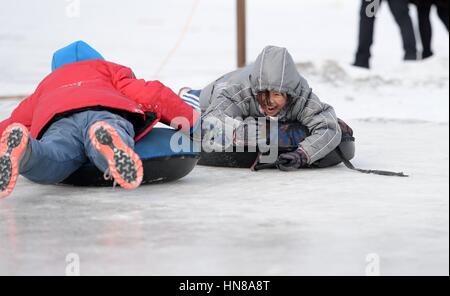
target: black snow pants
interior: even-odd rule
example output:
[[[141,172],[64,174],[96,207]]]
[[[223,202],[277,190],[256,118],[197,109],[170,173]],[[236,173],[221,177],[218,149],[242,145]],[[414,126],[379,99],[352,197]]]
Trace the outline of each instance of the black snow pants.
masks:
[[[400,28],[405,53],[404,60],[417,60],[417,51],[415,34],[413,24],[409,12],[409,0],[386,0],[395,19]],[[374,29],[375,21],[376,17],[370,15],[367,12],[376,0],[371,1],[361,0],[362,2],[360,13],[359,44],[355,64],[357,66],[369,68],[369,62],[371,55],[371,47],[373,43]]]
[[[432,46],[431,47],[432,39],[432,25],[430,19],[430,15],[433,4],[431,1],[418,1],[417,6],[418,9],[419,25],[420,34],[423,47],[423,58],[427,58],[433,55]],[[439,18],[440,18],[449,31],[449,8],[437,3],[436,5]]]

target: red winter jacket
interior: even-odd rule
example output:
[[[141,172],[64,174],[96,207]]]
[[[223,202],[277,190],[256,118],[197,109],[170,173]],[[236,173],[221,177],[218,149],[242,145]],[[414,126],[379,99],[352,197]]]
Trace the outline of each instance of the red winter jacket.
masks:
[[[0,123],[0,136],[9,124],[16,123],[21,123],[29,129],[32,137],[37,138],[41,136],[41,131],[59,114],[70,112],[91,107],[100,107],[128,112],[142,117],[143,121],[151,119],[146,117],[148,113],[155,113],[157,118],[154,122],[150,122],[147,128],[137,134],[135,140],[137,141],[147,134],[159,121],[169,126],[174,118],[185,118],[192,128],[201,116],[182,100],[171,90],[158,81],[152,81],[148,82],[136,79],[131,69],[114,63],[100,60],[90,60],[65,65],[47,76],[39,85],[35,92],[21,103],[13,112],[9,118]],[[182,126],[172,126],[177,129]]]

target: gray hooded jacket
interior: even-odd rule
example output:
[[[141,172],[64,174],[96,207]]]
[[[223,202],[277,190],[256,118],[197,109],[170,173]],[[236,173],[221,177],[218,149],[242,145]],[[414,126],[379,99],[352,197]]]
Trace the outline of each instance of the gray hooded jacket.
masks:
[[[321,102],[317,96],[313,93],[306,80],[300,75],[292,58],[287,49],[273,46],[269,46],[264,49],[255,62],[244,68],[225,75],[203,89],[200,96],[200,100],[204,121],[213,118],[225,123],[226,117],[240,120],[241,127],[247,125],[245,118],[252,118],[265,117],[260,108],[256,97],[259,92],[268,90],[288,94],[291,100],[278,117],[280,122],[299,122],[307,127],[312,134],[298,146],[307,154],[309,165],[323,158],[337,147],[341,140],[341,132],[334,109],[330,106]]]

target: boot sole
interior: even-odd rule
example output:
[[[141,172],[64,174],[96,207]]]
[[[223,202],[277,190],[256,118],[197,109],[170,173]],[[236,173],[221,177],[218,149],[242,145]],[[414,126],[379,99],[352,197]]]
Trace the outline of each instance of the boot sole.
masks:
[[[105,122],[98,122],[91,127],[89,132],[91,141],[96,150],[100,152],[104,156],[108,163],[109,169],[115,181],[124,189],[135,189],[141,185],[143,178],[143,168],[142,163],[138,155],[129,147],[125,144],[112,126]]]
[[[4,132],[0,141],[0,198],[4,198],[10,195],[14,189],[19,175],[19,161],[26,149],[28,142],[29,133],[26,127],[20,124],[12,124]]]

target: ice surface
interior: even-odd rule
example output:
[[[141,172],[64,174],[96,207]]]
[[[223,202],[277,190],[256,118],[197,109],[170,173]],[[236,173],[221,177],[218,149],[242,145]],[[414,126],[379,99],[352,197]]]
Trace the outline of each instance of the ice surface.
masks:
[[[329,169],[283,174],[276,171],[253,173],[246,170],[198,167],[189,177],[172,184],[143,187],[134,192],[108,189],[81,189],[68,187],[38,186],[22,179],[12,197],[0,202],[0,274],[64,274],[66,254],[75,252],[81,257],[81,274],[222,275],[295,275],[310,274],[331,275],[338,274],[365,275],[367,254],[378,253],[381,260],[381,273],[385,275],[413,274],[440,275],[448,273],[448,126],[437,124],[409,124],[412,132],[399,142],[398,138],[405,130],[404,124],[361,122],[352,122],[358,131],[365,131],[359,139],[357,164],[364,167],[404,170],[412,176],[408,179],[362,175],[339,167]],[[423,134],[430,138],[428,142],[423,141]],[[392,132],[385,136],[386,129]],[[426,155],[419,154],[427,149]]]
[[[397,170],[412,174],[408,179],[361,175],[341,166],[329,169],[301,171],[287,174],[274,171],[252,173],[246,170],[198,167],[187,178],[171,184],[142,187],[135,192],[107,189],[88,189],[36,185],[22,178],[12,196],[0,202],[0,274],[65,274],[67,253],[77,253],[81,261],[81,274],[218,275],[301,275],[308,274],[331,275],[342,274],[365,275],[367,255],[374,253],[380,256],[380,270],[382,275],[449,275],[449,269],[449,113],[449,62],[448,35],[434,14],[436,57],[424,62],[404,64],[401,60],[402,52],[398,30],[388,10],[384,7],[378,20],[372,72],[350,68],[356,43],[358,1],[335,0],[291,1],[248,0],[249,20],[249,59],[254,58],[266,44],[287,46],[317,94],[325,101],[336,107],[337,113],[354,127],[357,139],[357,154],[355,165],[365,168]],[[51,51],[77,39],[84,39],[94,45],[109,59],[131,66],[140,77],[160,79],[175,89],[187,85],[200,88],[235,66],[234,0],[200,1],[194,20],[183,42],[158,76],[154,76],[168,52],[173,48],[191,9],[193,1],[133,1],[126,4],[122,1],[80,1],[80,17],[69,18],[66,13],[68,2],[47,0],[36,2],[20,0],[2,3],[0,14],[0,95],[29,93],[49,71]],[[0,120],[6,118],[16,105],[17,101],[1,101]]]

